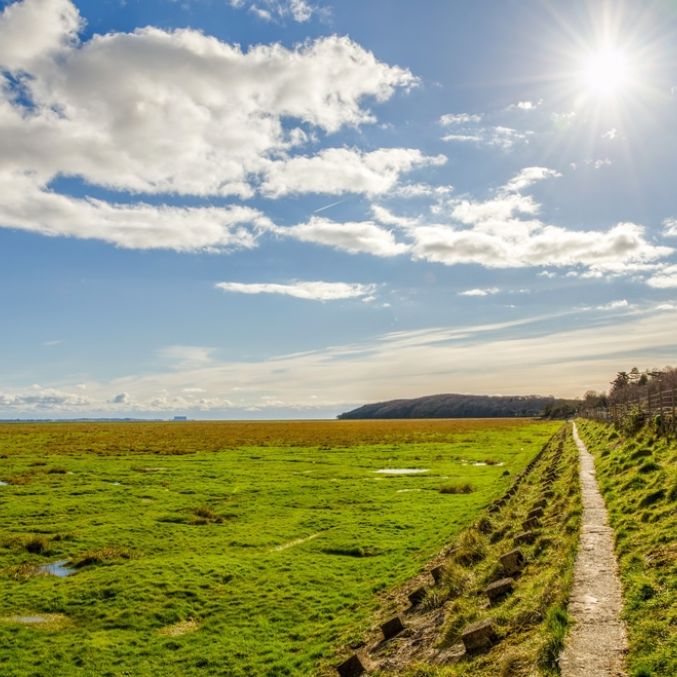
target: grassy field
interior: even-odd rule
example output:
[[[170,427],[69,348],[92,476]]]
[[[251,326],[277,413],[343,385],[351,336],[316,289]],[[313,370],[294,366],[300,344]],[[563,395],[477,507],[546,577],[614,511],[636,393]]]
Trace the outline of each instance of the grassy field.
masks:
[[[415,575],[425,561],[474,520],[480,510],[501,493],[560,425],[516,420],[376,421],[226,423],[0,424],[0,563],[0,675],[311,675],[336,647],[364,631],[378,606],[379,594]],[[62,578],[38,573],[41,565],[65,560],[76,573]],[[379,469],[427,469],[419,474],[379,474]]]
[[[599,482],[610,513],[610,521],[614,530],[624,595],[624,615],[628,625],[630,648],[628,662],[631,677],[670,677],[677,674],[677,442],[657,435],[650,425],[636,435],[625,438],[608,425],[584,420],[579,425],[582,437],[595,457]]]

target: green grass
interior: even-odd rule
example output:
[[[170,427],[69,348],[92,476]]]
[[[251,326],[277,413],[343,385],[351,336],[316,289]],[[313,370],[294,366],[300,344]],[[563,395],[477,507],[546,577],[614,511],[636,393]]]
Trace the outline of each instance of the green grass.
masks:
[[[552,441],[531,473],[525,477],[516,494],[497,512],[482,516],[473,526],[458,535],[455,544],[458,548],[444,562],[452,573],[436,592],[439,604],[445,607],[445,623],[438,637],[436,649],[443,650],[459,643],[464,628],[475,621],[493,619],[499,642],[489,650],[477,655],[465,656],[453,665],[435,665],[429,660],[412,661],[394,671],[383,671],[377,674],[413,677],[522,677],[559,674],[557,663],[569,622],[566,609],[573,578],[573,569],[578,542],[582,510],[578,474],[578,453],[571,435],[571,427],[566,425]],[[534,504],[543,497],[542,481],[558,450],[560,454],[551,496],[547,500],[534,543],[518,545],[527,560],[526,569],[516,578],[514,592],[497,604],[488,607],[483,591],[488,583],[504,576],[499,563],[500,556],[515,548],[514,537],[523,530],[521,524]]]
[[[657,435],[650,425],[633,437],[622,437],[608,425],[582,420],[579,425],[582,437],[595,457],[599,482],[610,513],[610,521],[615,533],[615,545],[620,568],[624,596],[624,616],[628,626],[630,649],[628,657],[629,670],[632,677],[671,677],[677,674],[677,442]]]
[[[88,424],[0,425],[0,480],[10,483],[0,491],[0,675],[312,675],[340,644],[364,631],[379,604],[379,595],[415,575],[429,558],[471,522],[490,501],[503,492],[559,425],[550,422],[460,421],[135,424]],[[78,571],[67,579],[35,574],[36,565],[67,559]],[[381,468],[429,468],[427,474],[394,476],[375,473]],[[21,625],[14,616],[52,614],[46,624]],[[441,488],[470,484],[470,493],[445,493]]]

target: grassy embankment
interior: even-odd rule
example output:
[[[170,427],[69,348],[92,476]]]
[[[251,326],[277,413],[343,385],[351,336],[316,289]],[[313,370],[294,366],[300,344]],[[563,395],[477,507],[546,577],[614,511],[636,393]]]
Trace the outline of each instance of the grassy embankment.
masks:
[[[378,593],[412,578],[435,552],[471,523],[489,502],[501,495],[559,425],[515,420],[475,421],[392,421],[146,424],[1,424],[0,430],[0,500],[0,675],[15,675],[310,675],[347,633],[361,633],[377,609]],[[65,578],[37,574],[37,566],[65,559],[77,572]],[[384,468],[428,468],[419,475],[388,476],[375,472]],[[445,493],[468,483],[472,493]]]
[[[406,632],[370,653],[383,668],[376,674],[391,675],[450,677],[461,676],[486,677],[500,675],[515,677],[538,674],[551,675],[558,674],[557,662],[568,623],[566,608],[573,577],[573,568],[579,535],[581,508],[577,453],[571,434],[571,427],[561,425],[561,431],[548,446],[533,468],[524,478],[515,494],[499,509],[484,511],[475,524],[460,533],[454,543],[456,549],[445,560],[446,574],[441,584],[430,589],[428,597],[419,607],[404,614],[405,623],[416,627],[428,615],[432,620],[441,607],[444,611],[444,623],[436,634],[437,645],[419,648]],[[486,619],[493,620],[498,641],[491,649],[477,654],[466,655],[449,665],[442,664],[452,655],[467,624]],[[491,607],[482,591],[491,582],[504,577],[499,557],[516,547],[522,551],[527,563],[521,574],[515,577],[514,592]],[[530,543],[515,544],[515,536],[524,531],[523,523],[529,512],[545,495],[545,506],[540,525],[534,529],[535,539]],[[403,611],[394,607],[380,613],[381,622],[394,612]],[[545,478],[554,469],[556,478],[550,485]],[[413,644],[414,652],[408,656],[407,644]]]
[[[629,674],[633,677],[677,676],[677,441],[658,436],[650,425],[634,436],[622,436],[610,426],[592,421],[581,421],[578,426],[583,439],[595,458],[598,480],[610,514],[610,521],[615,533],[615,545],[619,563],[624,596],[624,616],[628,626],[630,650],[628,658]]]

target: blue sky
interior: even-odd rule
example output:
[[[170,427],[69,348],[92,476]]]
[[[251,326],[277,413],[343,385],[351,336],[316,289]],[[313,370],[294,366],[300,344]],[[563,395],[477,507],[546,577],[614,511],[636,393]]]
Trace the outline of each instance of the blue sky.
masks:
[[[0,301],[2,308],[0,417],[136,416],[221,418],[329,417],[363,402],[444,392],[579,395],[589,388],[604,389],[616,370],[674,365],[677,328],[677,124],[677,5],[673,2],[454,2],[263,0],[22,0],[0,3]]]

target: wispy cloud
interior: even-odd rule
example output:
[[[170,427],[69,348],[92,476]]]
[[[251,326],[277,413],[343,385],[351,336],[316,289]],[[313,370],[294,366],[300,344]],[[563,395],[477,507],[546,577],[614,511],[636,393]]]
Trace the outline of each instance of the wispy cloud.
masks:
[[[249,407],[270,411],[280,407],[309,411],[319,407],[339,411],[347,404],[450,391],[474,393],[519,394],[540,393],[572,396],[581,394],[581,375],[596,388],[604,388],[620,363],[650,364],[674,359],[674,337],[677,332],[677,315],[667,307],[620,316],[600,310],[592,325],[589,321],[565,327],[563,316],[526,317],[516,321],[478,326],[437,327],[420,330],[395,332],[359,342],[254,361],[216,361],[160,372],[130,376],[103,383],[88,383],[87,398],[72,394],[72,387],[0,393],[0,411],[88,411],[119,410],[127,398],[134,402],[135,410],[152,412],[195,411],[241,414]],[[113,406],[109,400],[122,395],[121,401]]]
[[[303,23],[308,22],[314,15],[318,15],[326,16],[329,11],[328,8],[320,6],[307,0],[228,0],[230,5],[236,9],[245,8],[251,13],[264,21],[268,21],[290,19],[296,22]]]
[[[326,301],[368,297],[372,297],[377,285],[370,284],[312,281],[306,281],[283,284],[275,283],[252,283],[222,282],[215,285],[219,289],[226,292],[246,294],[272,294],[288,296],[300,299]]]

